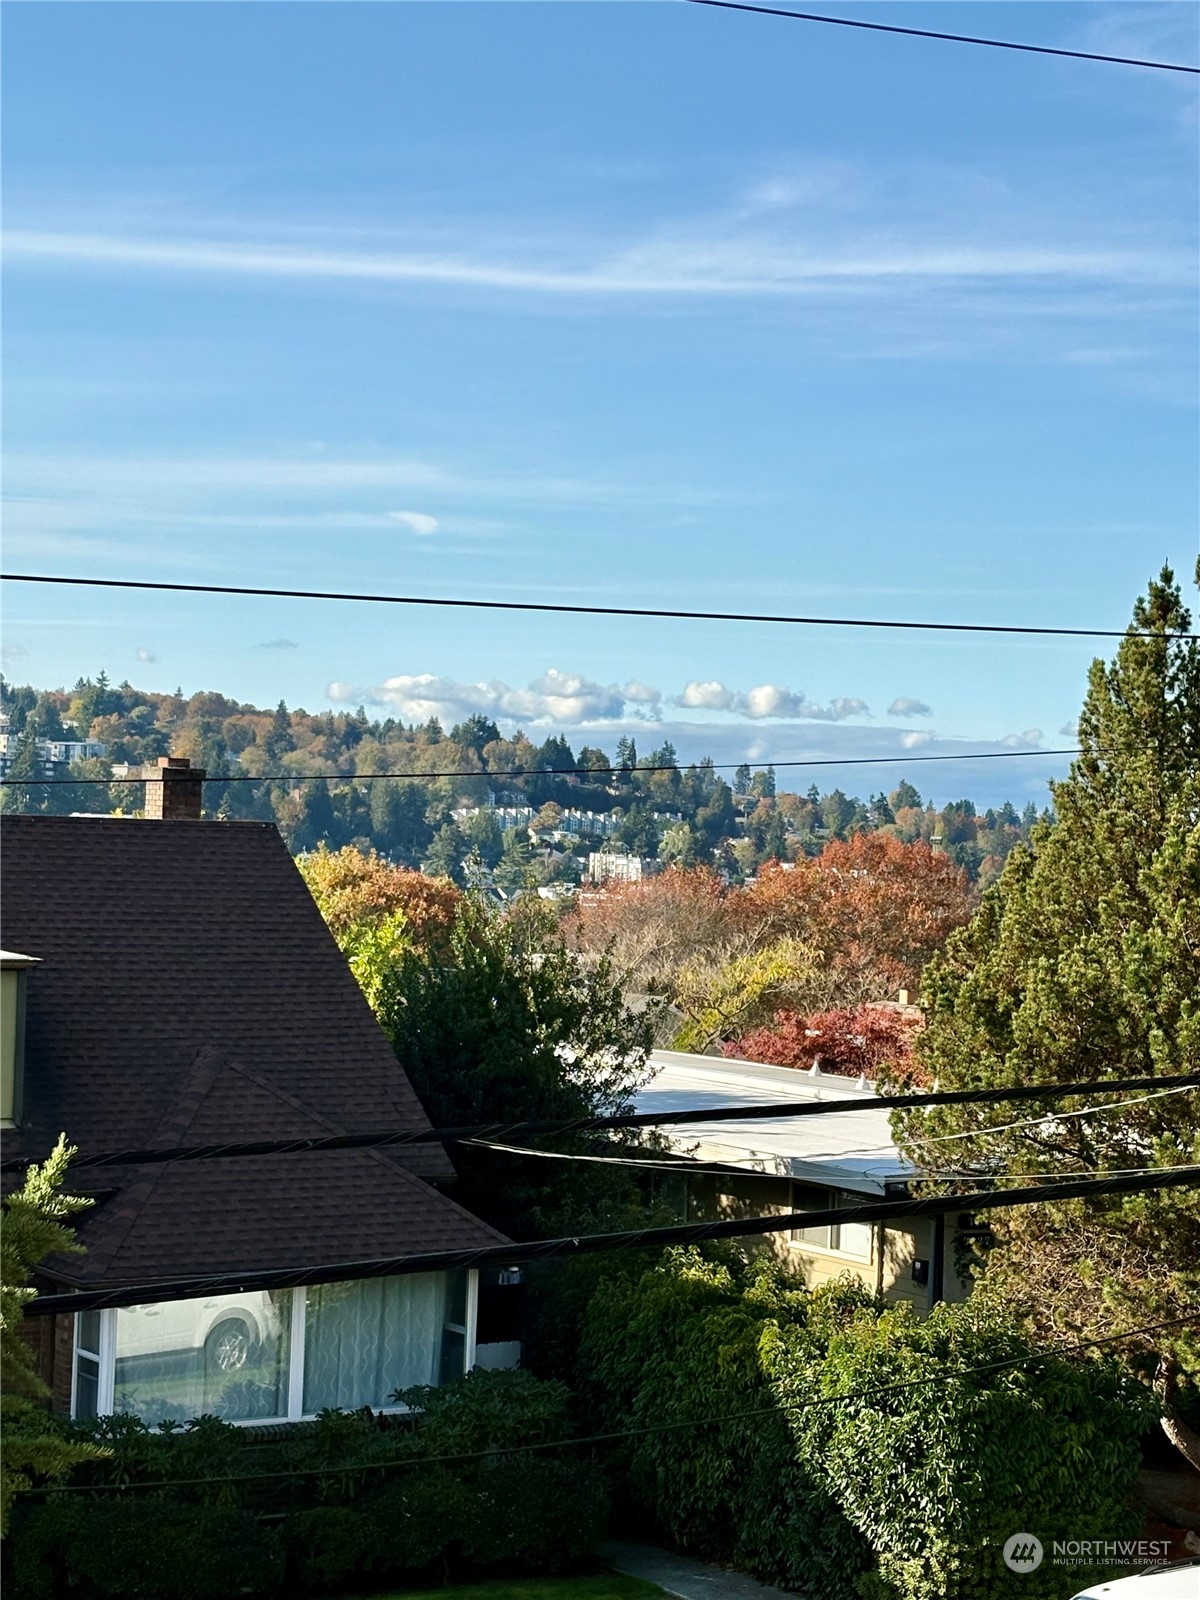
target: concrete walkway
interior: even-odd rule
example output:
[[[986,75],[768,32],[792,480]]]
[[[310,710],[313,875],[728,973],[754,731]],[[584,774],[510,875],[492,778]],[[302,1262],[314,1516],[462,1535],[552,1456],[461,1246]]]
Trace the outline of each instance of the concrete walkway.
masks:
[[[794,1594],[761,1584],[747,1575],[718,1568],[650,1546],[613,1541],[600,1546],[598,1553],[618,1571],[654,1583],[679,1600],[803,1600]]]

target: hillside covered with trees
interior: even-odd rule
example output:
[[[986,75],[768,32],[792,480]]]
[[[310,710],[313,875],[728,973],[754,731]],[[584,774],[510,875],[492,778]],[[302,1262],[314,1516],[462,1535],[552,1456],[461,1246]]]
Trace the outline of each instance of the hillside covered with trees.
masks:
[[[816,858],[829,843],[874,833],[903,844],[924,841],[983,886],[995,880],[1014,845],[1027,840],[1038,815],[1032,803],[1019,813],[1010,803],[980,814],[968,798],[935,810],[909,782],[864,799],[811,786],[804,794],[781,790],[773,767],[739,766],[728,783],[709,759],[682,767],[670,742],[640,751],[632,736],[621,737],[612,752],[588,744],[576,750],[558,733],[536,743],[520,731],[503,738],[495,722],[477,715],[445,731],[436,720],[412,727],[394,719],[370,720],[361,707],[354,714],[258,707],[211,692],[160,694],[110,682],[103,671],[67,690],[0,684],[9,740],[10,777],[27,785],[3,790],[5,809],[66,812],[136,810],[142,802],[137,784],[103,782],[170,753],[207,770],[206,809],[213,815],[274,821],[295,853],[351,845],[459,883],[487,882],[507,895],[524,888],[579,882],[589,853],[602,848],[681,869],[708,868],[732,883],[750,879],[765,862]],[[106,755],[49,769],[37,741],[98,740]],[[40,783],[48,775],[79,783]],[[309,781],[319,774],[337,774],[328,782]]]

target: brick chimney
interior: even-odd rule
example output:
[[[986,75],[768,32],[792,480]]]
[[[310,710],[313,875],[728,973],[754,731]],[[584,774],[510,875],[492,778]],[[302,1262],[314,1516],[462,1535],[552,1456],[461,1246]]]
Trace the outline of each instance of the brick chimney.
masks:
[[[144,815],[148,820],[199,820],[201,816],[203,782],[206,776],[206,769],[192,769],[188,758],[160,757],[155,766],[144,766],[141,773],[145,782]]]

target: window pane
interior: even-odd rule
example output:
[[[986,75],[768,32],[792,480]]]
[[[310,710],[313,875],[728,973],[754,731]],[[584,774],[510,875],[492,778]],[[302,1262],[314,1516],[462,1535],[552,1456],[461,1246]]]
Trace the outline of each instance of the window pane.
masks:
[[[98,1406],[99,1368],[97,1360],[80,1354],[76,1359],[75,1401],[73,1414],[76,1419],[89,1419],[97,1416]]]
[[[445,1318],[445,1323],[465,1329],[467,1317],[468,1287],[468,1274],[465,1270],[447,1274],[448,1282]]]
[[[830,1205],[829,1191],[798,1184],[793,1186],[793,1197],[792,1210],[797,1211],[819,1211],[828,1209]],[[827,1249],[831,1248],[831,1230],[827,1224],[810,1228],[794,1228],[791,1233],[792,1242],[801,1247]]]
[[[448,1326],[443,1329],[439,1368],[439,1384],[447,1384],[464,1375],[466,1346],[464,1333],[454,1328]]]
[[[377,1409],[393,1403],[393,1392],[415,1385],[437,1384],[440,1377],[442,1332],[446,1317],[448,1284],[446,1274],[417,1274],[308,1288],[305,1341],[304,1410],[308,1415],[329,1407],[352,1409],[366,1405]]]
[[[75,1349],[98,1353],[100,1348],[100,1313],[96,1309],[75,1315]]]
[[[130,1412],[151,1424],[165,1419],[184,1420],[209,1412],[230,1421],[265,1419],[286,1415],[291,1294],[290,1290],[212,1296],[208,1298],[134,1306],[117,1312],[114,1412]]]
[[[870,1261],[872,1256],[873,1229],[871,1224],[861,1223],[842,1223],[835,1231],[838,1236],[834,1246],[842,1252],[861,1260]],[[863,1195],[841,1191],[831,1197],[834,1206],[849,1206],[863,1203]]]

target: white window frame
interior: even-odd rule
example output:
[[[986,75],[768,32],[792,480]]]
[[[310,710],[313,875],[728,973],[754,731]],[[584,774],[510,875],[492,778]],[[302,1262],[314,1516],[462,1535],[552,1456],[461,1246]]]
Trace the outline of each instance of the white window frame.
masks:
[[[790,1248],[867,1267],[875,1262],[877,1251],[877,1229],[870,1224],[870,1245],[865,1255],[844,1248],[841,1244],[841,1225],[836,1225],[836,1231],[839,1243],[822,1245],[804,1237],[806,1230],[801,1228],[793,1229],[789,1237]],[[825,1188],[826,1206],[812,1209],[834,1209],[859,1197],[839,1189]],[[798,1191],[811,1191],[815,1186],[794,1179],[792,1187],[792,1211],[806,1209],[796,1204]]]
[[[232,1426],[247,1427],[271,1426],[315,1419],[315,1413],[306,1413],[303,1408],[307,1291],[303,1286],[292,1290],[288,1359],[287,1410],[285,1415],[266,1418],[231,1419]],[[77,1401],[78,1357],[98,1362],[97,1416],[112,1415],[114,1402],[117,1319],[117,1309],[110,1308],[99,1311],[100,1340],[98,1352],[78,1345],[78,1317],[72,1330],[71,1416],[76,1417]],[[443,1328],[464,1335],[464,1375],[475,1367],[477,1352],[477,1323],[479,1288],[479,1269],[468,1269],[465,1324],[445,1322]],[[412,1408],[401,1404],[376,1407],[376,1414],[403,1414]]]

